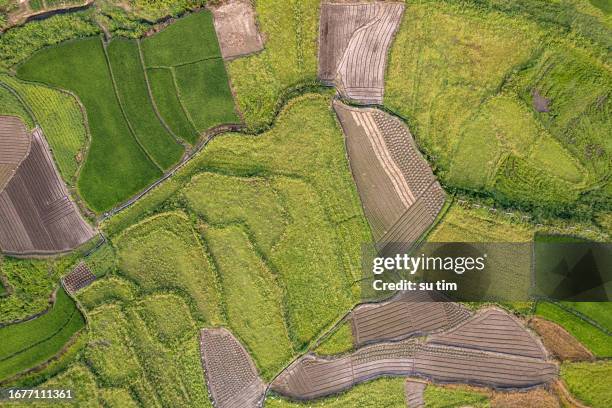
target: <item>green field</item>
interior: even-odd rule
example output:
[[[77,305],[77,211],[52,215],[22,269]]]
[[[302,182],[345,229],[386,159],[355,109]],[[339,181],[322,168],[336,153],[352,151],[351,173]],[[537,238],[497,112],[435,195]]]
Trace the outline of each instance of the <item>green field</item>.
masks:
[[[328,356],[351,352],[353,349],[353,338],[350,323],[344,322],[336,328],[334,332],[321,343],[314,351],[317,354],[323,356]]]
[[[27,128],[31,129],[34,127],[34,123],[30,114],[25,108],[19,99],[8,89],[0,85],[0,115],[15,116],[19,117],[25,124]]]
[[[9,75],[0,75],[0,81],[16,91],[30,108],[41,127],[52,151],[62,177],[71,185],[76,184],[76,173],[79,166],[83,161],[88,137],[85,122],[85,116],[74,97],[66,93],[41,85],[23,82]]]
[[[264,50],[258,54],[234,60],[227,65],[239,108],[249,129],[261,129],[273,120],[279,99],[287,89],[315,81],[317,73],[317,51],[319,8],[319,0],[291,0],[287,2],[280,2],[273,0],[259,0],[255,5],[259,28],[266,41]]]
[[[564,363],[561,367],[561,377],[567,385],[570,392],[579,400],[591,407],[596,408],[605,408],[612,405],[612,390],[609,386],[610,377],[612,374],[612,362],[608,361],[602,361],[591,363]]]
[[[161,171],[149,160],[134,138],[124,118],[116,97],[100,39],[91,38],[86,40],[74,41],[40,51],[18,68],[18,76],[25,79],[46,83],[74,91],[79,97],[85,106],[92,138],[90,148],[78,182],[79,191],[87,203],[97,212],[101,212],[126,199],[161,175]]]
[[[212,59],[179,66],[174,69],[178,95],[197,129],[202,131],[219,124],[228,123],[236,123],[240,121],[234,110],[234,104],[231,92],[228,85],[228,80],[223,59]]]
[[[489,397],[485,394],[479,393],[466,388],[459,387],[455,388],[438,386],[432,385],[428,385],[425,390],[424,395],[425,407],[430,408],[464,407],[481,408],[486,408],[490,407]]]
[[[195,144],[198,138],[198,134],[190,121],[182,104],[178,96],[173,77],[173,71],[168,68],[155,68],[146,70],[148,75],[154,100],[160,115],[175,135],[185,140],[191,144]]]
[[[212,21],[212,15],[208,10],[188,15],[165,28],[157,34],[142,41],[142,45],[146,67],[166,67],[186,64],[207,59],[220,57],[220,51]]]
[[[58,289],[56,302],[49,312],[37,318],[21,323],[10,325],[0,328],[0,335],[3,340],[0,346],[0,378],[8,378],[16,374],[46,361],[57,354],[73,335],[85,326],[85,320],[73,302],[63,289]]]
[[[569,312],[564,310],[553,304],[545,302],[539,302],[536,309],[536,314],[559,324],[575,337],[598,357],[612,357],[612,337],[586,321]],[[602,309],[610,309],[609,304],[602,304]]]
[[[168,132],[159,120],[155,112],[151,102],[137,44],[135,41],[115,39],[108,46],[107,50],[110,63],[119,98],[130,125],[137,139],[154,161],[163,169],[167,169],[180,160],[184,149]]]

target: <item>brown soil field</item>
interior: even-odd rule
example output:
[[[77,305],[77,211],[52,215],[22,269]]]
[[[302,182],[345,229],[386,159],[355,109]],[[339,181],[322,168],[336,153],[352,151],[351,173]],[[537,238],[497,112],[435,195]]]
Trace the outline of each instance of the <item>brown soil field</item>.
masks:
[[[0,248],[4,253],[23,255],[52,254],[71,250],[87,241],[94,236],[94,230],[84,220],[78,211],[56,169],[48,146],[40,128],[33,131],[30,151],[0,195]]]
[[[27,156],[30,150],[31,138],[24,124],[19,118],[10,116],[0,116],[0,192],[3,190],[13,176],[18,167]]]
[[[567,331],[556,323],[537,317],[532,317],[529,322],[529,326],[535,330],[541,338],[546,348],[557,358],[562,361],[568,360],[575,361],[583,361],[594,360],[593,354]]]
[[[319,43],[319,78],[323,81],[336,86],[342,95],[363,104],[382,104],[384,92],[384,75],[386,67],[388,51],[403,15],[404,4],[396,2],[374,2],[372,3],[325,3],[321,4]]]
[[[85,288],[95,281],[96,277],[90,270],[86,264],[81,261],[73,271],[63,278],[63,282],[65,287],[70,293],[74,293],[81,289]]]
[[[516,318],[505,311],[495,308],[489,308],[479,312],[474,316],[453,329],[443,333],[433,335],[428,339],[432,344],[436,344],[483,350],[528,357],[546,359],[546,351],[543,346]]]
[[[263,49],[264,45],[256,23],[256,19],[255,12],[251,3],[249,0],[226,0],[217,5],[210,5],[209,8],[213,14],[214,24],[221,50],[223,58],[227,60],[257,52]]]
[[[425,382],[407,379],[405,383],[405,398],[408,408],[421,408],[425,406],[424,399],[424,392],[427,385]]]
[[[558,376],[558,367],[553,363],[532,358],[455,347],[434,345],[412,340],[406,340],[400,342],[380,343],[364,347],[347,356],[327,359],[308,354],[297,360],[275,379],[271,385],[273,391],[291,398],[302,400],[312,399],[338,393],[360,383],[383,376],[403,376],[418,377],[444,383],[463,383],[503,388],[525,388],[550,382]]]
[[[241,408],[258,407],[262,405],[266,387],[259,377],[255,366],[250,356],[244,348],[230,332],[223,328],[201,329],[200,336],[201,357],[210,394],[215,407],[222,408]]]
[[[431,169],[419,151],[406,125],[397,118],[376,109],[350,107],[337,101],[333,105],[342,126],[345,136],[350,165],[363,205],[365,214],[371,226],[375,240],[381,246],[415,242],[431,225],[444,204],[445,194],[435,178]],[[403,249],[390,247],[386,250]]]
[[[385,302],[359,305],[351,312],[350,319],[354,342],[357,347],[373,342],[402,340],[414,336],[420,336],[449,329],[461,323],[471,316],[471,312],[463,306],[453,302],[436,301],[435,295],[422,292],[405,292],[395,296],[390,300]]]

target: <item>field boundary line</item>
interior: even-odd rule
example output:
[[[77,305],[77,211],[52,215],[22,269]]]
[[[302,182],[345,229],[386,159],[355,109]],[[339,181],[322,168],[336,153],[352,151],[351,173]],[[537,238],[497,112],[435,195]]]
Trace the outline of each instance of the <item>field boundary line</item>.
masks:
[[[187,148],[185,141],[177,136],[170,128],[165,121],[161,115],[159,111],[153,95],[151,86],[146,67],[144,63],[144,56],[142,50],[140,39],[135,39],[138,49],[140,66],[143,73],[147,89],[149,100],[158,119],[163,126],[166,130],[175,140],[179,144],[185,147],[185,151]]]
[[[104,40],[100,39],[102,41],[102,45],[103,51],[107,65],[108,71],[109,72],[116,100],[121,111],[124,119],[132,136],[143,152],[148,159],[163,173],[164,169],[156,162],[152,156],[146,149],[142,143],[136,135],[132,125],[129,120],[126,112],[123,106],[116,81],[114,75],[111,64],[107,49],[107,44]]]

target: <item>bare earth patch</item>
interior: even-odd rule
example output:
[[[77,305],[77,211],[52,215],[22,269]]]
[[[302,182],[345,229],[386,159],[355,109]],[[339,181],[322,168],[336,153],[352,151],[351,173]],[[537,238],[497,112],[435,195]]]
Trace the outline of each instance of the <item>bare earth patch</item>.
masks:
[[[557,408],[561,406],[557,398],[549,391],[540,387],[523,392],[495,392],[491,399],[491,408],[522,408],[527,407],[550,408]]]
[[[594,360],[592,353],[562,327],[555,323],[538,317],[533,317],[528,324],[540,335],[545,346],[554,356],[562,361],[566,360],[577,361]]]
[[[91,271],[85,263],[81,262],[73,271],[63,278],[64,286],[70,293],[74,293],[81,289],[85,288],[95,281],[96,277]]]
[[[256,23],[255,12],[250,1],[246,0],[226,0],[217,5],[210,6],[214,19],[214,25],[220,45],[222,56],[226,60],[254,53],[263,49],[263,42]]]

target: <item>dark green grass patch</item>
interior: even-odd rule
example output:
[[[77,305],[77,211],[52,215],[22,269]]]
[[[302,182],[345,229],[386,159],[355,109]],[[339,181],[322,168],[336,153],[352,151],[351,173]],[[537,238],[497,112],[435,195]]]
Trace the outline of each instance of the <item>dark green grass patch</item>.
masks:
[[[0,337],[2,341],[0,345],[0,379],[6,378],[26,369],[30,368],[47,360],[59,352],[66,342],[79,330],[86,324],[79,310],[63,289],[58,289],[55,306],[47,313],[35,319],[28,321],[7,326],[0,328]]]
[[[612,333],[612,302],[563,302],[564,305],[573,309],[580,313],[589,319],[591,319]]]
[[[178,96],[171,69],[167,68],[150,68],[147,72],[154,100],[161,117],[174,133],[178,137],[182,138],[193,145],[197,142],[198,134],[187,116],[185,111]]]
[[[219,59],[214,59],[176,67],[175,70],[178,93],[182,102],[189,113],[197,130],[202,131],[219,124],[226,123],[236,123],[240,121],[235,111],[233,98],[230,90],[223,60]]]
[[[132,135],[124,119],[114,91],[100,38],[90,38],[85,40],[75,41],[42,50],[18,68],[18,75],[22,78],[52,84],[75,92],[86,107],[92,138],[90,149],[78,180],[78,187],[83,198],[96,212],[102,212],[127,199],[161,175],[161,171],[149,160]]]
[[[166,67],[198,61],[203,59],[220,57],[220,50],[213,24],[211,12],[201,11],[187,16],[178,20],[153,36],[145,39],[142,43],[145,58],[145,62],[148,67],[155,66],[162,66]]]
[[[114,78],[121,103],[133,130],[135,135],[155,162],[159,164],[161,168],[167,169],[180,160],[184,149],[167,131],[157,117],[150,99],[146,82],[140,59],[138,45],[134,40],[115,39],[108,45],[108,53]]]
[[[591,350],[598,357],[612,357],[612,337],[586,321],[569,312],[562,309],[554,304],[545,302],[539,302],[536,309],[536,314],[555,322],[561,325],[579,340],[583,344]]]

